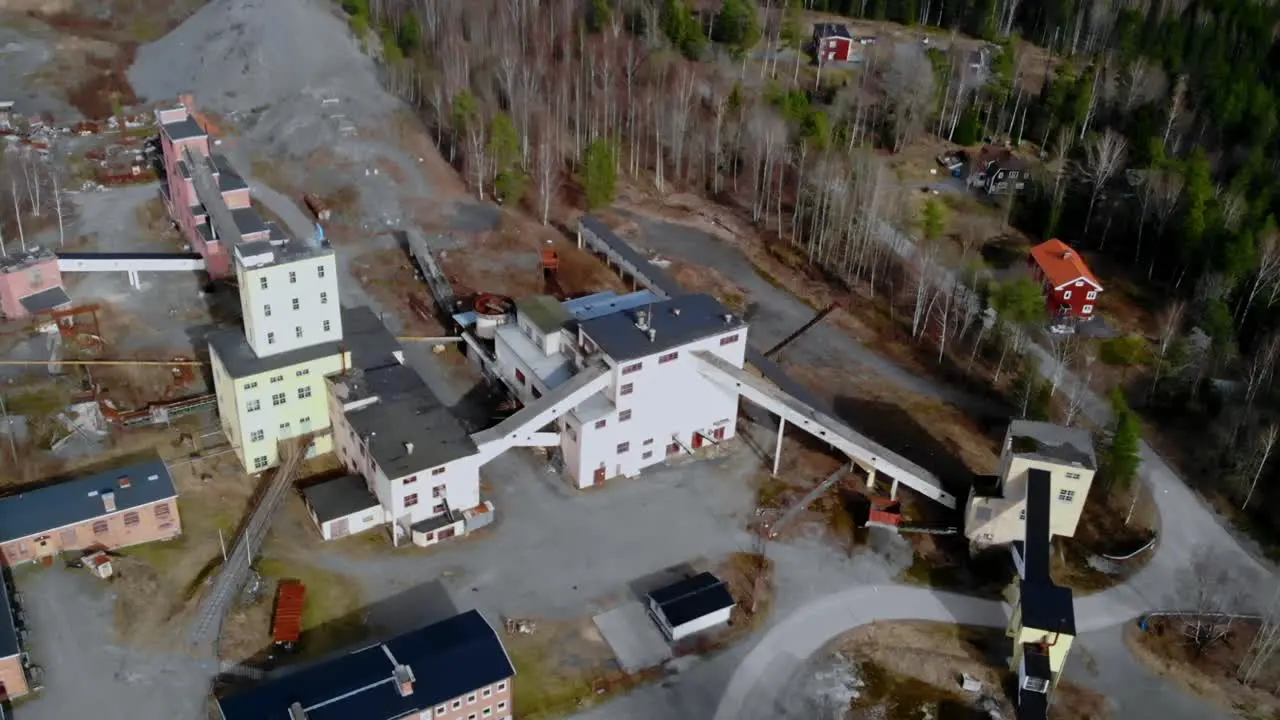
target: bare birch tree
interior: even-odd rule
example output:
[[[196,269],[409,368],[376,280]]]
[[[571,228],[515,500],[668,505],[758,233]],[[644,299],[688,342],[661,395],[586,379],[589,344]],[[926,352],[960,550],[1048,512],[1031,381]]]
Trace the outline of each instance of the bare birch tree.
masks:
[[[1178,610],[1184,614],[1179,617],[1185,642],[1191,646],[1197,657],[1227,637],[1240,606],[1249,593],[1247,584],[1252,578],[1242,577],[1235,564],[1210,546],[1202,545],[1193,550],[1191,561],[1181,569],[1175,577],[1174,592]]]
[[[1086,161],[1081,167],[1081,173],[1089,182],[1091,186],[1090,198],[1086,218],[1085,228],[1087,233],[1096,203],[1106,185],[1123,167],[1127,151],[1127,140],[1123,134],[1109,128],[1094,138],[1085,145]]]
[[[1245,652],[1236,674],[1238,680],[1246,685],[1252,685],[1257,679],[1262,671],[1270,665],[1276,653],[1280,648],[1280,588],[1268,604],[1268,610],[1261,620],[1259,628],[1253,640]]]
[[[1242,511],[1246,510],[1256,490],[1259,480],[1267,466],[1277,439],[1280,435],[1280,428],[1272,424],[1261,430],[1258,434],[1251,464],[1251,475],[1241,508]]]
[[[1182,330],[1186,311],[1186,302],[1178,299],[1164,309],[1160,314],[1156,347],[1155,365],[1151,389],[1148,398],[1155,393],[1162,378],[1174,343],[1177,339]]]

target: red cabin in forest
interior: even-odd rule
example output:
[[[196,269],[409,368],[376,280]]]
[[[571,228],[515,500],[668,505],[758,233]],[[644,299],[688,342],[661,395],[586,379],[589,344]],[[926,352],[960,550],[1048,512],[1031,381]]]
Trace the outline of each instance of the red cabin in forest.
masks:
[[[1048,310],[1052,322],[1056,324],[1072,321],[1087,320],[1094,316],[1098,298],[1103,289],[1096,277],[1090,270],[1079,253],[1058,239],[1051,239],[1032,248],[1030,252],[1029,265],[1036,279],[1042,282]]]
[[[817,61],[820,65],[829,62],[848,62],[852,61],[854,40],[847,26],[843,24],[833,23],[816,23],[813,28],[812,47]]]

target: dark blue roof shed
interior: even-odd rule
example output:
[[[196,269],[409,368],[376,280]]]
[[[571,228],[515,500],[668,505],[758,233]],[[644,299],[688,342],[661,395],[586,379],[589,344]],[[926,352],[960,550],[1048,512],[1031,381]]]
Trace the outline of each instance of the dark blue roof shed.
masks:
[[[151,459],[40,487],[25,489],[0,499],[0,542],[6,542],[50,532],[60,528],[93,520],[99,517],[148,505],[178,496],[167,465],[156,454]],[[109,493],[115,509],[108,511],[108,500],[104,493]]]
[[[495,631],[478,611],[473,610],[336,658],[314,664],[218,701],[223,720],[289,720],[289,707],[295,703],[300,704],[308,720],[393,720],[444,703],[514,676],[515,671]],[[397,664],[410,667],[414,678],[412,694],[402,696],[392,675]]]

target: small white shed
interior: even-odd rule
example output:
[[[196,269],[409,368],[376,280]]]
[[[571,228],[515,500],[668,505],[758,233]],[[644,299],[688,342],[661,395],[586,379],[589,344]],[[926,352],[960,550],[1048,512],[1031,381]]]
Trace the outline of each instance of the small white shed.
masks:
[[[647,602],[649,613],[669,640],[676,641],[702,631],[728,623],[735,603],[724,582],[709,572],[704,572],[648,594]]]
[[[367,530],[385,523],[385,512],[374,494],[369,490],[364,479],[357,475],[347,475],[310,486],[302,490],[305,503],[324,540],[332,540]]]

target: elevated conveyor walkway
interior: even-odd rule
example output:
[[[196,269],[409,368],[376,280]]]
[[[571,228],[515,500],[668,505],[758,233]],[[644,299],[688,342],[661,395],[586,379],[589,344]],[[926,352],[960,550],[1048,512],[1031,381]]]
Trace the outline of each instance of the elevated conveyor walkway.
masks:
[[[826,442],[847,455],[860,466],[884,474],[951,509],[956,507],[956,498],[943,490],[940,480],[936,476],[857,432],[842,422],[831,417],[804,400],[753,375],[706,351],[696,351],[692,354],[700,363],[700,371],[709,378],[735,391],[742,397]]]
[[[75,272],[139,272],[202,271],[206,269],[206,261],[199,253],[57,253],[59,269],[62,273]]]
[[[592,396],[604,390],[612,379],[608,367],[601,363],[584,370],[550,391],[535,402],[526,406],[492,428],[473,434],[471,438],[480,451],[481,462],[487,462],[512,447],[544,447],[548,445],[547,433],[540,432],[550,422],[566,414]]]

